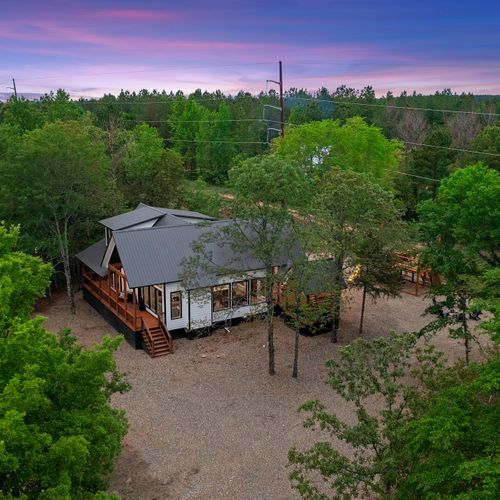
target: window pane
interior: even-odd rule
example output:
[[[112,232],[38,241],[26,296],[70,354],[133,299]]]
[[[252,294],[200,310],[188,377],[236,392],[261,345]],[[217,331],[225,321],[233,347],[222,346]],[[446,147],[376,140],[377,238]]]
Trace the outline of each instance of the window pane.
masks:
[[[212,288],[213,311],[219,311],[230,308],[230,285],[228,284],[224,285],[217,286]]]
[[[161,316],[163,313],[163,307],[162,290],[156,288],[156,311],[159,316]]]
[[[233,307],[237,307],[249,304],[248,303],[248,281],[242,281],[240,282],[236,282],[232,284],[232,301]]]
[[[170,294],[171,314],[171,319],[178,319],[182,317],[182,296],[181,292],[173,292]]]
[[[251,282],[251,304],[257,304],[262,303],[266,300],[263,288],[263,284],[261,279],[252,279]]]

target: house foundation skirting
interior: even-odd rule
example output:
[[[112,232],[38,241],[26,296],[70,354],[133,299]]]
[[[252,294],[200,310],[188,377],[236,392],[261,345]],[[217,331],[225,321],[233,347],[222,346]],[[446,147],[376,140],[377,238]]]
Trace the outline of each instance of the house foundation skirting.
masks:
[[[127,342],[135,349],[142,349],[143,347],[142,336],[140,332],[134,332],[124,323],[117,317],[103,304],[88,290],[83,286],[83,296],[86,302],[90,304],[107,322],[109,324],[124,336]]]

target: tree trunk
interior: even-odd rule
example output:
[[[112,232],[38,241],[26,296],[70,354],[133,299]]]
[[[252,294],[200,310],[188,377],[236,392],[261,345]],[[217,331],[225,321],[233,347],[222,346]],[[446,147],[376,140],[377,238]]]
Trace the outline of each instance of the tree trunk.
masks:
[[[461,319],[464,336],[465,358],[465,362],[467,367],[469,365],[470,357],[470,336],[467,323],[466,312],[467,307],[466,306],[466,298],[461,298],[459,303],[460,305],[460,309]]]
[[[338,331],[340,323],[341,296],[342,292],[343,270],[343,256],[339,256],[336,263],[337,266],[335,274],[334,286],[333,309],[333,322],[331,334],[331,343],[338,343]]]
[[[70,266],[68,249],[66,247],[62,255],[63,262],[64,272],[66,283],[67,293],[70,306],[71,314],[75,314],[76,310],[75,303],[73,287],[72,282],[72,278]]]
[[[267,313],[267,323],[268,341],[269,363],[269,375],[275,375],[274,343],[274,308],[272,292],[272,270],[270,267],[266,272],[266,278],[267,282],[266,291]]]
[[[52,286],[52,281],[51,281],[48,286],[47,289],[47,296],[49,304],[52,305],[53,303]]]
[[[64,223],[64,229],[62,233],[58,222],[56,221],[55,227],[57,236],[59,241],[59,246],[61,258],[62,259],[64,272],[66,283],[67,294],[70,306],[71,313],[75,315],[76,309],[75,304],[73,287],[72,282],[72,277],[68,244],[68,223],[67,218]]]
[[[359,334],[361,337],[363,330],[363,325],[365,308],[366,294],[366,286],[364,286],[363,289],[362,301],[361,312],[359,328]]]
[[[294,355],[293,368],[292,373],[292,377],[297,378],[298,376],[298,362],[299,350],[300,328],[300,319],[299,315],[300,307],[300,300],[298,292],[297,294],[296,302],[295,319],[295,336]]]

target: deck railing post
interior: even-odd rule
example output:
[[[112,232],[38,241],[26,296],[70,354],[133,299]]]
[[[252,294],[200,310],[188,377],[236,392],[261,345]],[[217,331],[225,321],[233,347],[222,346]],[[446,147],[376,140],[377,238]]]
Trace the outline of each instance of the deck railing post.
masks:
[[[134,330],[138,329],[137,328],[137,306],[136,295],[136,291],[137,290],[133,289],[133,298],[134,316]]]

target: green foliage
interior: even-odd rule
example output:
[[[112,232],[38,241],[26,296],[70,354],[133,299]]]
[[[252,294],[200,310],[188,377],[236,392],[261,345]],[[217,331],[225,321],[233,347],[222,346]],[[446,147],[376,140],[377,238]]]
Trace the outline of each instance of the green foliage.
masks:
[[[19,235],[19,227],[13,227],[9,228],[0,222],[0,328],[5,329],[16,318],[27,319],[36,299],[43,296],[50,281],[52,270],[51,266],[43,263],[40,258],[32,256],[17,250]]]
[[[491,313],[491,316],[485,319],[481,322],[480,326],[492,339],[495,343],[500,344],[500,267],[494,267],[486,270],[478,277],[469,277],[468,283],[471,288],[471,293],[472,299],[471,309],[478,310],[483,309]]]
[[[6,160],[0,163],[0,172],[3,181],[0,187],[0,217],[12,223],[21,224],[22,230],[21,241],[22,247],[31,253],[40,255],[54,263],[55,267],[62,264],[71,306],[74,310],[71,265],[71,258],[75,251],[96,238],[97,221],[115,210],[122,202],[111,184],[109,160],[106,156],[102,133],[99,129],[81,122],[71,121],[66,122],[56,121],[24,134],[21,140],[8,150]]]
[[[111,394],[127,389],[121,374],[117,372],[112,353],[118,348],[121,338],[104,339],[103,343],[88,351],[78,347],[67,331],[62,333],[58,339],[42,327],[42,319],[13,324],[8,335],[0,338],[0,489],[9,498],[90,498],[106,487],[105,478],[112,469],[113,460],[121,451],[121,440],[128,430],[123,411],[114,409],[108,404]],[[102,493],[94,498],[103,498]]]
[[[182,204],[190,210],[197,211],[211,216],[217,218],[220,216],[220,212],[223,201],[223,194],[209,188],[208,184],[200,178],[195,181],[189,181],[185,184],[185,188],[182,194]]]
[[[288,457],[292,470],[290,477],[293,486],[303,498],[316,499],[334,498],[339,499],[380,496],[386,498],[392,495],[404,470],[403,463],[397,460],[402,440],[401,429],[422,406],[422,398],[419,391],[419,383],[440,369],[440,355],[431,348],[417,349],[415,335],[393,333],[387,337],[368,341],[360,338],[339,350],[339,359],[327,361],[329,370],[327,382],[349,410],[354,412],[355,417],[341,418],[317,400],[305,403],[300,409],[311,413],[303,425],[307,428],[317,429],[329,436],[329,440],[320,441],[304,451],[293,448],[289,451]],[[337,441],[348,444],[354,452],[347,455],[338,450]],[[415,356],[419,361],[419,365],[413,369]],[[373,401],[377,402],[375,410],[372,405]]]
[[[78,248],[95,237],[91,231],[100,217],[109,214],[118,203],[109,181],[109,161],[105,154],[101,134],[98,129],[75,122],[55,122],[25,134],[16,146],[9,150],[6,161],[1,165],[2,185],[0,189],[0,214],[6,221],[22,224],[22,243],[26,250],[57,262],[60,257],[58,233],[63,233],[66,225],[68,230],[68,244],[73,248]]]
[[[316,254],[332,256],[336,270],[331,282],[334,301],[332,341],[336,341],[341,305],[341,294],[344,287],[344,275],[348,267],[360,266],[359,284],[366,287],[375,298],[380,293],[392,292],[393,285],[390,261],[384,261],[405,237],[405,229],[401,221],[401,211],[396,207],[392,193],[373,181],[371,176],[349,170],[333,168],[322,178],[317,194],[312,201],[305,231],[306,250]]]
[[[499,391],[500,387],[500,359],[498,355],[483,365],[472,365],[466,369],[455,369],[439,380],[439,389],[430,399],[424,412],[416,419],[407,423],[403,430],[402,454],[407,462],[408,474],[398,485],[398,498],[405,499],[436,498],[467,498],[496,499],[500,490],[500,442],[498,434],[498,423],[500,419]]]
[[[228,108],[225,103],[221,103],[218,110],[214,112],[207,111],[205,115],[206,123],[200,123],[199,131],[195,139],[200,142],[197,147],[196,159],[199,175],[206,181],[217,185],[222,184],[227,180],[228,172],[232,164],[233,158],[236,154],[236,150],[233,144],[231,144],[232,134],[231,116]]]
[[[400,161],[400,143],[386,139],[379,128],[369,125],[360,117],[349,118],[343,126],[339,121],[325,120],[301,125],[288,130],[286,136],[275,140],[275,150],[277,155],[289,160],[293,160],[303,167],[306,173],[319,177],[326,174],[333,166],[365,173],[370,173],[382,184],[387,185],[391,183]]]
[[[500,155],[500,125],[492,125],[484,128],[471,143],[472,149],[493,154]],[[483,155],[481,157],[483,162],[490,167],[500,172],[500,157],[498,157]]]
[[[131,136],[126,145],[123,161],[124,165],[124,173],[125,179],[133,181],[147,174],[149,169],[159,163],[163,150],[163,141],[160,137],[157,130],[146,124],[140,124],[133,129]]]
[[[183,190],[185,175],[182,159],[179,153],[171,149],[164,149],[163,142],[156,129],[142,123],[133,129],[123,146],[123,170],[120,180],[120,186],[129,205],[134,207],[141,202],[155,206],[167,206],[173,208],[179,206]],[[116,139],[121,140],[121,134],[116,134]]]
[[[268,331],[269,359],[269,374],[274,375],[273,312],[272,286],[281,280],[282,273],[273,273],[273,267],[286,262],[287,257],[291,257],[296,248],[296,238],[292,230],[292,217],[288,209],[294,202],[294,196],[303,196],[305,182],[304,174],[297,165],[273,157],[263,156],[256,159],[244,161],[230,172],[231,183],[235,195],[231,205],[232,222],[228,224],[214,224],[211,229],[200,236],[193,246],[194,255],[183,262],[185,286],[189,289],[200,288],[199,277],[204,274],[224,276],[241,276],[250,270],[241,261],[240,255],[250,256],[255,263],[255,269],[264,270],[265,274],[263,280],[266,299],[266,316]],[[235,257],[224,264],[217,263],[214,258],[213,248],[227,246]]]
[[[422,203],[419,207],[422,235],[426,245],[422,252],[423,262],[435,272],[441,274],[445,280],[443,284],[432,288],[433,296],[446,296],[443,304],[450,308],[458,308],[458,313],[429,324],[428,331],[438,330],[447,324],[459,326],[451,330],[453,337],[464,338],[467,362],[469,351],[469,342],[472,337],[467,325],[466,318],[468,303],[474,292],[470,281],[480,276],[490,268],[497,267],[500,263],[500,173],[479,163],[456,171],[441,183],[435,202],[429,201]]]

